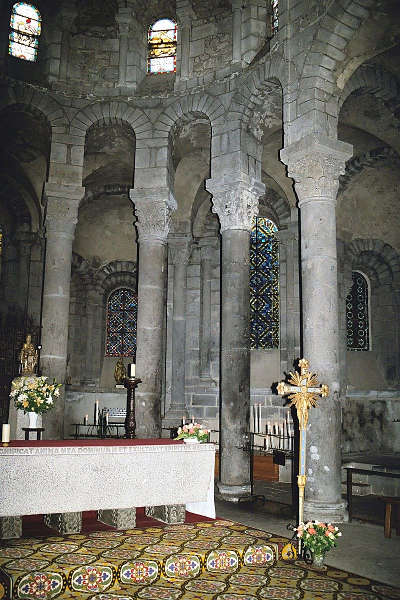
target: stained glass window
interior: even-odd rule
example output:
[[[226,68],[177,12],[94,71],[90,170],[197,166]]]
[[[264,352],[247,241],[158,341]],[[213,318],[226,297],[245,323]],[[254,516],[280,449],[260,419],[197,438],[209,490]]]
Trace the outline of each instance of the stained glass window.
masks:
[[[33,5],[22,2],[18,2],[13,5],[10,23],[9,44],[9,54],[17,58],[33,62],[37,60],[37,54],[39,41],[39,37],[41,33],[41,17],[39,12]]]
[[[137,314],[137,296],[133,291],[127,288],[120,288],[111,293],[108,299],[107,306],[107,323],[106,356],[119,357],[131,357],[135,358],[136,352],[136,336]]]
[[[257,217],[251,233],[250,244],[250,310],[251,314],[250,331],[250,347],[262,349],[279,348],[279,243],[276,236],[277,227],[269,218]]]
[[[168,19],[161,19],[148,28],[148,72],[153,73],[176,72],[177,24]]]
[[[271,31],[272,35],[274,35],[278,32],[279,24],[279,19],[278,4],[279,0],[271,0]]]
[[[351,290],[346,299],[346,315],[347,337],[347,349],[355,351],[369,351],[369,300],[368,281],[361,272],[353,272],[352,275],[353,284]]]

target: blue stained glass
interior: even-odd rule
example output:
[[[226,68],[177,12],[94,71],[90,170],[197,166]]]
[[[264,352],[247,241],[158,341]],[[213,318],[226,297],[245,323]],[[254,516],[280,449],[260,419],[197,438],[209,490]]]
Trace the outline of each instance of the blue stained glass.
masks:
[[[133,357],[135,360],[136,350],[137,305],[137,296],[133,291],[127,288],[121,288],[113,292],[110,296],[107,303],[107,323],[106,356],[121,357]]]
[[[250,311],[251,315],[250,334],[250,348],[256,348],[267,349],[279,347],[279,243],[276,237],[277,227],[272,221],[266,218],[260,217],[255,220],[250,240]]]

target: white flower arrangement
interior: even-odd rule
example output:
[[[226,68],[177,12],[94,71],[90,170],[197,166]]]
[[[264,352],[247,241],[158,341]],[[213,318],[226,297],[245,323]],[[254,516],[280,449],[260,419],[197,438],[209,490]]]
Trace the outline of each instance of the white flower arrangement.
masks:
[[[194,438],[199,440],[199,442],[207,442],[208,440],[209,430],[204,428],[201,424],[195,423],[193,422],[182,426],[178,428],[176,440],[180,440],[186,438]]]
[[[48,377],[42,376],[23,376],[13,380],[10,397],[14,402],[16,408],[24,411],[24,413],[29,412],[43,413],[52,408],[54,404],[54,398],[59,397],[61,384],[57,384],[54,380],[52,384],[47,382]]]

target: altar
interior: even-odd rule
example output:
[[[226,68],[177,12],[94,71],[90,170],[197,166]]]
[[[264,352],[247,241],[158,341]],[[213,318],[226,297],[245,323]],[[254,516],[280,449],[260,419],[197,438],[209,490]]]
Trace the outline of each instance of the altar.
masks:
[[[0,475],[0,517],[19,517],[23,515],[79,513],[86,510],[111,511],[130,509],[137,507],[150,507],[150,514],[157,519],[157,507],[195,504],[198,514],[214,518],[214,474],[215,448],[213,444],[185,444],[180,441],[165,439],[119,439],[108,440],[14,441],[7,447],[0,447],[1,470]]]

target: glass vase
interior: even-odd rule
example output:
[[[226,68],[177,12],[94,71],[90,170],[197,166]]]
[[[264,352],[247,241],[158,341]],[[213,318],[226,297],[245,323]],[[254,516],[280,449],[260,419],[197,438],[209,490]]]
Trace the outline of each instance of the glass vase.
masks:
[[[315,553],[314,555],[313,553],[313,566],[317,568],[322,568],[324,565],[325,554],[323,553],[317,554],[319,553]]]

